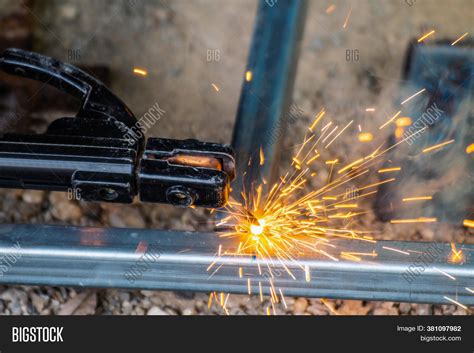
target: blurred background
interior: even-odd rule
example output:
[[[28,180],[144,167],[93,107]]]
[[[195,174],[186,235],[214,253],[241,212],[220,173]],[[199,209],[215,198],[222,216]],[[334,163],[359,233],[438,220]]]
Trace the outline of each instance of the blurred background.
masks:
[[[134,0],[122,1],[60,0],[0,1],[0,50],[12,46],[36,51],[82,67],[96,75],[140,117],[157,103],[166,113],[148,132],[149,136],[173,138],[195,138],[203,141],[230,142],[252,34],[257,4],[256,0],[198,0],[194,1]],[[387,121],[400,94],[406,54],[410,42],[433,29],[437,30],[431,40],[455,38],[466,32],[472,32],[474,12],[472,1],[394,0],[321,1],[311,0],[309,4],[305,31],[296,79],[293,101],[303,113],[302,119],[289,126],[284,135],[282,169],[295,146],[302,141],[305,130],[323,106],[329,111],[333,120],[342,124],[353,119],[362,124],[364,131],[373,131],[372,146],[385,142],[394,131],[390,129],[378,130],[379,126]],[[164,205],[137,204],[127,205],[101,204],[70,200],[66,194],[38,191],[0,190],[0,223],[41,223],[115,227],[160,228],[187,230],[213,230],[208,211],[179,209]],[[208,308],[206,293],[186,293],[1,286],[0,291],[0,314],[118,314],[157,315],[222,313],[218,307]],[[20,84],[0,75],[0,113],[18,109],[22,118],[8,128],[22,132],[43,132],[50,121],[74,112],[75,105],[50,87],[34,83]],[[455,306],[361,301],[289,298],[287,313],[316,315],[351,314],[365,315],[450,314],[467,314],[466,310]],[[375,212],[369,212],[360,222],[377,232],[377,238],[407,240],[473,242],[473,232],[456,224],[448,223],[402,226],[378,221]],[[230,314],[264,314],[259,298],[231,295],[228,306]],[[355,144],[357,135],[349,139],[339,139],[332,148],[332,154],[357,157],[374,149],[365,144]],[[358,56],[347,57],[347,50]]]

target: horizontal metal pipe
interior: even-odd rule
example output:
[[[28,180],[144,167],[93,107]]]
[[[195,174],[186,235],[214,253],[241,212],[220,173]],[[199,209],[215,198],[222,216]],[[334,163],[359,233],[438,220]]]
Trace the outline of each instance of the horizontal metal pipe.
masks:
[[[474,296],[468,289],[474,289],[473,245],[457,245],[457,249],[462,249],[464,261],[457,265],[448,261],[452,253],[450,244],[436,243],[398,242],[379,241],[375,243],[352,240],[338,240],[333,242],[338,252],[369,253],[375,251],[378,255],[366,261],[356,262],[343,260],[335,261],[319,256],[305,256],[297,259],[297,263],[287,264],[297,280],[292,279],[275,259],[259,260],[261,273],[256,258],[249,256],[222,256],[209,271],[208,266],[216,259],[216,251],[221,243],[224,249],[235,249],[235,241],[219,237],[217,233],[200,233],[153,230],[89,228],[62,226],[0,225],[0,283],[60,286],[170,290],[211,291],[235,293],[248,293],[248,278],[251,278],[251,291],[257,294],[260,281],[265,294],[269,293],[269,271],[267,265],[271,266],[274,286],[282,290],[285,295],[295,296],[435,303],[450,303],[445,297],[456,300],[465,305],[474,305]],[[306,280],[305,266],[309,269],[311,280]],[[243,270],[244,277],[239,279],[239,268]]]

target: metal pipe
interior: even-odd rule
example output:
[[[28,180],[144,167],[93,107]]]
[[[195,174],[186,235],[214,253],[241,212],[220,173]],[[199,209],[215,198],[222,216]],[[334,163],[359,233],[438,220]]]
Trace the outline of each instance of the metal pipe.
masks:
[[[259,4],[253,36],[234,129],[232,143],[237,155],[237,175],[241,176],[246,171],[245,180],[237,179],[233,184],[234,197],[238,199],[243,186],[249,190],[252,183],[262,177],[271,183],[275,178],[279,160],[280,145],[290,110],[290,105],[299,53],[299,48],[304,26],[307,4],[306,0],[261,0]],[[260,167],[258,161],[260,148],[264,151],[266,163]],[[251,158],[254,162],[249,168],[247,164]]]
[[[338,240],[333,243],[337,249],[355,253],[377,253],[378,257],[370,257],[368,261],[354,262],[344,260],[334,261],[323,257],[307,255],[288,265],[297,280],[292,279],[275,259],[260,260],[261,274],[256,258],[246,256],[222,256],[209,271],[208,266],[215,260],[219,244],[230,250],[237,245],[230,239],[220,238],[217,233],[199,233],[152,230],[88,228],[64,226],[0,225],[0,283],[59,286],[99,287],[139,289],[206,291],[236,293],[247,293],[250,277],[252,293],[258,293],[259,282],[263,283],[263,293],[269,294],[269,273],[267,267],[273,261],[273,284],[286,295],[295,296],[410,302],[449,303],[444,297],[449,297],[465,305],[474,305],[474,295],[466,288],[474,289],[474,245],[457,245],[457,249],[462,249],[464,260],[461,264],[452,264],[448,260],[452,253],[450,244],[379,241],[375,243],[350,240]],[[239,268],[243,269],[244,277],[239,279]],[[307,282],[306,266],[311,279]]]

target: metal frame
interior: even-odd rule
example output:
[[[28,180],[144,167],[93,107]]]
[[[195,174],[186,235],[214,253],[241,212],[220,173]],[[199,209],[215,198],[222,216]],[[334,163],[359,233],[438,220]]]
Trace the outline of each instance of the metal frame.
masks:
[[[197,233],[156,230],[136,230],[37,225],[0,225],[0,254],[2,261],[0,268],[0,283],[60,286],[66,286],[201,291],[219,291],[233,293],[248,293],[248,278],[251,279],[251,292],[257,293],[261,281],[263,293],[269,294],[269,274],[265,268],[272,259],[261,260],[259,267],[265,269],[259,273],[257,260],[251,257],[221,257],[209,271],[208,266],[216,259],[216,250],[220,243],[229,248],[233,246],[232,241],[219,238],[219,233]],[[314,257],[300,257],[297,263],[289,265],[298,279],[294,280],[276,263],[272,283],[286,295],[316,297],[437,303],[448,303],[446,296],[467,305],[474,305],[474,296],[466,288],[474,285],[473,245],[457,245],[457,249],[462,249],[465,257],[461,265],[447,262],[452,250],[449,244],[380,241],[375,243],[347,240],[340,240],[333,243],[348,252],[377,252],[378,256],[367,261],[355,262]],[[260,4],[248,69],[253,71],[253,81],[244,83],[233,141],[241,161],[259,150],[258,137],[282,125],[291,92],[295,66],[297,59],[297,41],[301,34],[305,7],[305,1],[272,1],[273,6],[262,0]],[[269,181],[277,161],[279,142],[264,146],[268,168],[262,172]],[[437,248],[435,256],[420,262],[420,257],[430,253]],[[413,275],[409,279],[406,272],[415,269],[417,274]],[[254,94],[266,89],[271,91],[261,96]],[[247,183],[258,177],[252,171]],[[244,278],[239,278],[238,269],[243,268]],[[308,272],[312,280],[306,281]],[[307,273],[300,268],[308,268]],[[401,249],[401,252],[388,249]]]

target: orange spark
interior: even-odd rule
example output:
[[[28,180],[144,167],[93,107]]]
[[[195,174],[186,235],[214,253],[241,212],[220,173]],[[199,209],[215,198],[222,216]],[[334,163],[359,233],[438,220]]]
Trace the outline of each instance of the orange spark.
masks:
[[[403,137],[404,132],[404,128],[400,127],[396,127],[395,132],[395,134],[394,132],[396,138],[399,139]]]
[[[260,149],[260,166],[264,165],[265,160],[264,153],[262,147]]]
[[[402,253],[400,254],[410,255],[410,253],[405,251],[403,251],[399,249],[392,248],[390,247],[384,246],[381,248],[395,252]]]
[[[454,46],[455,45],[460,41],[465,38],[468,34],[468,32],[465,33],[458,38],[453,42],[452,41],[451,46]]]
[[[469,154],[474,152],[474,143],[470,144],[470,145],[466,147],[466,153]]]
[[[412,121],[410,117],[401,117],[397,119],[395,123],[398,127],[406,127],[411,125],[412,123]]]
[[[352,6],[351,6],[349,11],[345,19],[345,21],[343,25],[344,30],[347,27],[349,19],[351,15],[352,11]]]
[[[436,150],[449,144],[453,143],[455,140],[453,139],[448,141],[447,141],[430,147],[423,150],[422,153],[426,153],[431,151]]]
[[[428,223],[437,222],[437,219],[435,218],[427,218],[419,217],[421,218],[411,219],[405,219],[391,220],[390,223],[395,224],[414,223]]]
[[[316,127],[319,122],[325,114],[324,108],[323,111],[322,109],[315,118],[314,122],[313,122],[309,128],[310,131],[313,132],[315,127]]]
[[[336,205],[333,207],[338,208],[357,208],[358,206],[358,204],[338,204],[340,205]]]
[[[368,112],[374,112],[375,110],[375,108],[366,108],[365,111]]]
[[[134,68],[133,71],[136,74],[143,76],[147,76],[148,74],[147,70],[138,68]]]
[[[333,4],[332,4],[326,8],[325,12],[328,14],[332,13],[335,9],[337,7]]]
[[[245,75],[245,78],[247,82],[253,81],[252,80],[253,76],[252,71],[247,71]]]
[[[310,270],[308,265],[305,265],[305,278],[306,282],[310,282],[311,280],[311,275]]]
[[[457,305],[466,310],[468,310],[468,308],[466,306],[455,300],[446,296],[444,296],[445,299]]]
[[[401,105],[405,104],[406,103],[415,97],[422,93],[427,89],[424,88],[422,89],[411,96],[407,98],[403,101],[402,100]]]
[[[426,200],[432,200],[432,196],[421,196],[417,197],[403,198],[402,201],[405,202],[419,201]]]
[[[456,245],[455,243],[451,243],[451,249],[452,253],[449,259],[450,262],[455,263],[459,263],[463,262],[463,254],[462,250],[457,251]]]
[[[353,120],[351,120],[335,137],[324,147],[327,148],[342,134],[353,122]]]
[[[385,173],[389,172],[400,171],[401,169],[401,167],[394,167],[392,168],[387,168],[378,170],[378,173]]]
[[[358,136],[359,141],[362,142],[369,142],[373,140],[373,137],[372,133],[360,133]]]
[[[463,220],[463,225],[466,227],[470,228],[474,228],[474,220],[470,220],[467,219]]]
[[[211,292],[209,297],[208,304],[208,309],[210,309],[212,304],[213,297],[213,293]]]
[[[387,126],[388,125],[396,119],[401,113],[401,111],[398,111],[394,116],[385,123],[379,127],[380,130]]]
[[[438,272],[451,279],[451,280],[455,280],[457,279],[453,276],[447,273],[446,272],[439,269],[435,267],[433,267],[434,270]]]
[[[220,91],[220,90],[218,86],[216,84],[212,83],[211,84],[211,85],[217,93],[218,92]]]
[[[418,42],[419,43],[423,41],[427,38],[435,33],[435,30],[431,30],[431,31],[425,34],[417,40]]]

